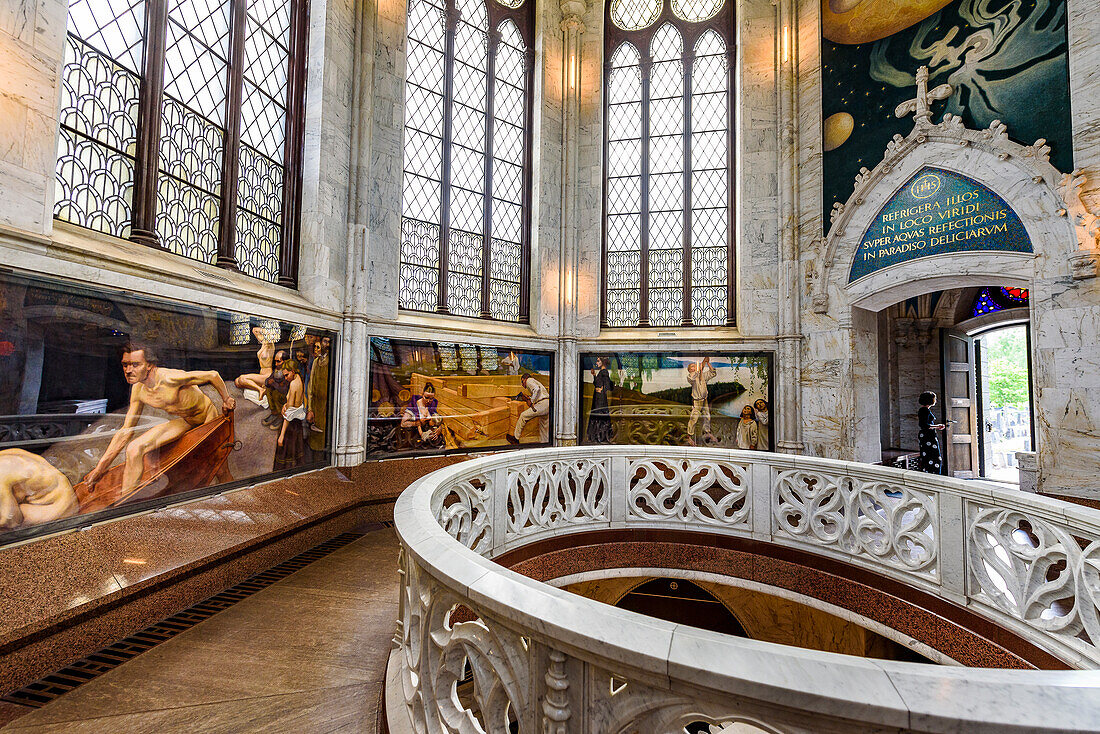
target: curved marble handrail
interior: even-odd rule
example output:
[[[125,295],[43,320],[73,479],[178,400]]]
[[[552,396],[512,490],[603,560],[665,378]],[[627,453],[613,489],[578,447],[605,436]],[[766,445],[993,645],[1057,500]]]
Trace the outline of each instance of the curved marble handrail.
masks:
[[[747,537],[845,561],[947,599],[1018,633],[1076,668],[1100,668],[1098,609],[1100,593],[1100,511],[990,485],[876,466],[770,453],[669,447],[603,446],[523,451],[485,457],[440,470],[416,482],[399,498],[394,517],[402,548],[401,610],[387,693],[391,732],[507,732],[510,720],[523,732],[680,732],[690,722],[705,722],[720,730],[799,732],[1090,732],[1100,727],[1100,672],[972,669],[864,659],[730,637],[634,614],[536,582],[494,563],[491,558],[540,539],[604,528],[680,529]]]

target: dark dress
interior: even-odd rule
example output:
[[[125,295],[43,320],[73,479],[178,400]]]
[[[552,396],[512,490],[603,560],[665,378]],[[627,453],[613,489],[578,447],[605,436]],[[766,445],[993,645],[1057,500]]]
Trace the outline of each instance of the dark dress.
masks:
[[[611,425],[608,398],[613,389],[613,384],[610,378],[608,370],[604,368],[595,375],[593,385],[594,389],[586,434],[587,443],[607,444],[611,439]],[[602,391],[595,390],[602,387]]]
[[[937,432],[931,426],[937,423],[935,416],[927,406],[921,406],[918,411],[920,455],[918,469],[924,472],[936,474],[941,474],[941,458]]]

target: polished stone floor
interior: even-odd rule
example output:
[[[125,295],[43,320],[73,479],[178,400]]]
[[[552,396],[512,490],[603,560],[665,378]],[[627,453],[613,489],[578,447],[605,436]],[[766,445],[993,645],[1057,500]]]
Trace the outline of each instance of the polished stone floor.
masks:
[[[178,732],[213,734],[245,732],[371,733],[378,731],[385,662],[391,646],[397,611],[397,542],[392,529],[379,529],[342,548],[43,707],[12,721],[1,731],[21,734],[58,733],[172,734]]]

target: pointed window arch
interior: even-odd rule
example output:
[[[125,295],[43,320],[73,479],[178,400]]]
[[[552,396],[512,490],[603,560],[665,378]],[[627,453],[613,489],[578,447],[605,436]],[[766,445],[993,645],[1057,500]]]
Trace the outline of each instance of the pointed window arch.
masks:
[[[399,306],[406,309],[520,322],[528,320],[529,219],[530,201],[530,137],[533,17],[531,0],[410,0],[408,8],[403,182],[402,189]]]
[[[608,5],[605,41],[606,52],[604,243],[602,324],[612,326],[734,325],[733,176],[732,40],[733,16],[731,4],[716,0],[614,0]]]

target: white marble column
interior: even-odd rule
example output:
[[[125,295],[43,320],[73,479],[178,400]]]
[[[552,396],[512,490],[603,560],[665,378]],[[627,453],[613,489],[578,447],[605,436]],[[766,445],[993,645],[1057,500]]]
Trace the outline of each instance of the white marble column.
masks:
[[[777,130],[779,134],[777,162],[777,173],[779,204],[780,259],[777,391],[779,405],[776,448],[783,453],[800,453],[805,449],[801,435],[801,354],[802,346],[800,296],[799,228],[797,215],[799,191],[798,169],[799,143],[799,122],[797,92],[797,9],[795,0],[779,0],[776,5],[778,34],[777,43]]]
[[[349,191],[349,221],[347,231],[347,266],[345,274],[345,298],[342,325],[342,347],[339,363],[339,379],[340,383],[336,430],[335,464],[344,466],[360,464],[365,458],[369,345],[367,299],[370,230],[365,223],[369,220],[372,136],[374,98],[373,57],[378,8],[373,2],[361,2],[355,24],[355,70],[352,78],[354,87],[352,110],[353,120]]]
[[[575,445],[578,439],[577,428],[579,417],[577,327],[577,291],[579,260],[577,212],[577,186],[579,143],[579,115],[581,88],[581,38],[585,28],[582,18],[587,9],[584,0],[564,0],[561,4],[562,20],[560,26],[563,33],[563,100],[560,243],[558,305],[557,408],[556,443],[560,445]]]

